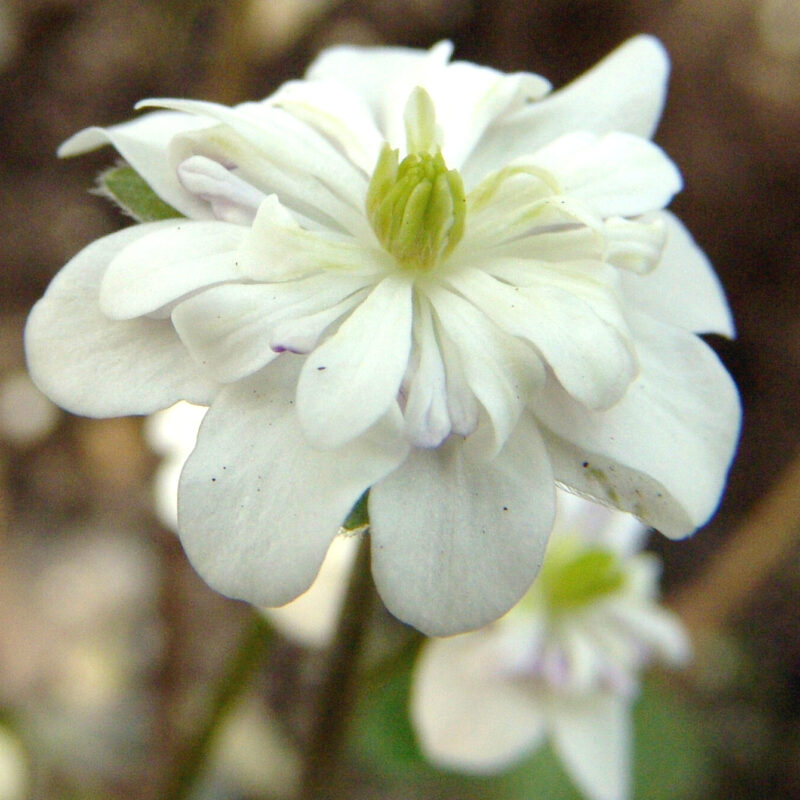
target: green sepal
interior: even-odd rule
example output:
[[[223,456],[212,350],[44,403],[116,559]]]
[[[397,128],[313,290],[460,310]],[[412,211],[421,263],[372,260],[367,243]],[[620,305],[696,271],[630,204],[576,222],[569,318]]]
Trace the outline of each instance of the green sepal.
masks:
[[[366,490],[356,503],[348,515],[342,526],[345,531],[353,531],[361,529],[369,525],[369,519],[367,503],[368,501],[369,490]]]
[[[138,222],[148,222],[183,217],[183,215],[160,198],[139,174],[128,164],[120,164],[105,171],[98,177],[97,193],[110,199],[126,213]]]

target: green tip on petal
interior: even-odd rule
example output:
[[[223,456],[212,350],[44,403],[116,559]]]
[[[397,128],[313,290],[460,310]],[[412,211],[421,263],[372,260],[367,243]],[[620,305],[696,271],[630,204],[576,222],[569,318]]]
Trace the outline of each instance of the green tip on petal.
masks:
[[[571,609],[589,604],[620,589],[623,585],[625,576],[618,557],[612,552],[594,547],[564,560],[557,559],[555,563],[546,564],[541,574],[540,579],[548,604],[554,609]]]
[[[412,153],[399,162],[399,153],[385,144],[380,155],[368,189],[366,205],[368,217],[381,244],[405,268],[424,271],[429,270],[450,253],[463,235],[466,212],[466,201],[462,179],[456,170],[448,170],[440,150],[433,154],[425,152]]]

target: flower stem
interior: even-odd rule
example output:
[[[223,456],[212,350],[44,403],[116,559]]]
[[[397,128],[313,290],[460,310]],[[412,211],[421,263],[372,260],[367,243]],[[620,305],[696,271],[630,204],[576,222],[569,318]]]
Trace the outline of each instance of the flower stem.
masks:
[[[272,630],[262,615],[254,611],[250,622],[246,625],[236,649],[217,685],[210,700],[208,714],[191,740],[187,743],[177,767],[162,796],[162,800],[183,800],[189,796],[206,764],[207,757],[227,714],[248,684],[251,676],[262,661],[263,656],[272,638]]]
[[[327,667],[304,759],[299,800],[333,800],[340,775],[341,756],[347,731],[347,725],[356,701],[357,667],[376,598],[371,579],[369,536],[364,534],[358,550],[334,640],[329,650]]]

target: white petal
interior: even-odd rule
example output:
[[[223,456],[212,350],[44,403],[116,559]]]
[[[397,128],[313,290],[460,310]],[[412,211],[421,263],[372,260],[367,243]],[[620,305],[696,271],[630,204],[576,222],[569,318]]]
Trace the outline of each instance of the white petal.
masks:
[[[147,182],[160,197],[184,215],[197,219],[211,218],[212,214],[207,205],[184,188],[168,158],[168,146],[173,137],[181,133],[207,127],[210,123],[193,115],[171,112],[154,112],[128,122],[106,128],[94,127],[82,130],[64,142],[57,152],[62,157],[78,155],[110,143]]]
[[[636,308],[662,321],[699,333],[719,333],[731,338],[735,333],[734,323],[721,285],[708,259],[679,220],[669,212],[663,212],[656,218],[665,222],[667,229],[666,247],[656,269],[644,276],[622,275],[624,295]]]
[[[599,226],[595,229],[584,224],[579,227],[564,228],[559,230],[532,229],[525,235],[498,244],[492,243],[485,253],[484,269],[491,274],[502,277],[496,268],[497,263],[505,264],[511,259],[515,263],[522,259],[539,262],[557,262],[559,269],[562,262],[594,260],[601,261],[605,255],[606,245],[605,238],[601,235]],[[506,280],[517,285],[527,285],[514,280]],[[529,277],[535,276],[536,271],[531,268]],[[482,252],[479,257],[484,258]]]
[[[478,248],[495,248],[499,245],[510,242],[559,224],[581,224],[588,211],[581,207],[576,217],[570,218],[576,206],[561,195],[561,187],[552,175],[531,163],[506,165],[501,169],[490,174],[467,194],[468,209],[467,214],[468,224],[459,252],[471,252]],[[600,222],[599,218],[590,220],[585,224],[598,226]]]
[[[338,535],[332,541],[319,572],[310,588],[293,601],[280,607],[263,609],[264,613],[272,624],[284,635],[303,646],[321,648],[329,644],[335,633],[353,563],[361,537],[357,535]]]
[[[490,455],[495,456],[514,428],[523,409],[538,386],[544,383],[544,369],[539,358],[531,348],[502,331],[474,306],[449,291],[433,288],[429,295],[444,330],[458,349],[466,381],[491,418],[495,434],[494,448]]]
[[[443,148],[442,152],[449,167],[458,169],[467,159],[486,129],[499,117],[534,100],[538,100],[550,90],[550,83],[539,76],[528,73],[506,74],[490,68],[460,61],[448,65],[445,69],[432,72],[423,85],[433,98],[438,120],[442,127]]]
[[[655,604],[646,604],[641,601],[635,603],[630,601],[626,602],[621,598],[618,602],[610,599],[609,604],[615,619],[646,649],[648,658],[654,656],[666,663],[677,666],[685,666],[691,658],[691,645],[687,632],[678,616],[667,609]]]
[[[558,491],[558,510],[555,528],[566,531],[579,531],[583,540],[589,545],[593,545],[617,553],[621,558],[628,559],[642,549],[647,528],[632,515],[585,499],[566,491]]]
[[[571,293],[559,288],[546,286],[524,291],[497,281],[481,271],[465,269],[448,276],[449,283],[507,333],[530,341],[537,349],[570,395],[590,408],[606,408],[618,401],[635,375],[637,367],[628,340],[619,330],[600,318],[588,303]]]
[[[625,133],[610,133],[601,137],[585,132],[566,134],[531,156],[531,163],[552,172],[563,188],[564,194],[584,204],[599,216],[634,216],[665,207],[682,185],[680,173],[659,147],[645,139]]]
[[[405,147],[405,134],[403,111],[405,100],[416,85],[426,88],[431,75],[441,71],[449,60],[453,47],[450,42],[440,42],[428,51],[393,47],[368,47],[346,46],[333,47],[323,51],[307,71],[307,77],[332,79],[355,88],[370,107],[383,136],[394,147]]]
[[[235,260],[236,251],[246,232],[242,226],[213,221],[174,220],[170,226],[165,226],[131,243],[112,259],[102,279],[99,298],[101,311],[113,319],[125,320],[151,313],[194,291],[216,283],[241,279]]]
[[[216,219],[240,225],[250,225],[255,217],[256,211],[265,197],[264,193],[249,184],[217,161],[198,155],[189,158],[178,165],[177,172],[182,185],[190,192],[209,204]]]
[[[253,373],[275,358],[279,350],[272,347],[275,328],[282,321],[298,318],[337,306],[342,301],[362,288],[362,282],[349,276],[332,279],[325,274],[296,281],[289,281],[276,284],[228,284],[208,289],[178,304],[172,312],[172,320],[179,335],[194,358],[212,372],[220,381],[229,382]]]
[[[485,271],[507,283],[524,290],[535,289],[557,288],[585,301],[596,315],[624,335],[629,335],[619,291],[619,271],[601,260],[544,262],[532,259],[516,259],[501,258],[485,263]],[[523,291],[523,296],[527,297],[529,292]]]
[[[377,106],[382,99],[387,83],[395,76],[416,71],[434,56],[437,63],[444,66],[449,59],[454,46],[448,42],[440,42],[430,50],[396,47],[384,47],[349,45],[338,45],[323,50],[310,65],[306,73],[308,79],[331,79],[353,87],[373,106]]]
[[[657,265],[663,254],[667,236],[666,224],[657,215],[652,215],[652,218],[642,218],[631,220],[620,217],[610,217],[604,221],[603,229],[607,245],[606,257],[608,262],[618,268],[641,275],[651,272]]]
[[[378,249],[368,249],[351,236],[307,230],[301,227],[290,212],[283,206],[274,194],[264,200],[260,206],[252,227],[248,234],[238,255],[238,263],[243,274],[255,280],[272,281],[284,281],[322,270],[367,274],[374,274],[391,261],[387,253]]]
[[[109,262],[124,248],[138,239],[175,225],[173,220],[130,227],[95,241],[73,258],[56,276],[44,296],[33,308],[26,327],[25,342],[29,371],[40,389],[61,406],[76,413],[98,417],[150,413],[183,399],[206,404],[215,391],[215,385],[190,358],[168,320],[140,319],[122,322],[110,320],[100,312],[98,297],[101,278]]]
[[[403,276],[392,276],[380,282],[333,336],[314,351],[307,359],[300,377],[297,396],[298,412],[304,432],[316,446],[335,448],[363,432],[386,413],[395,400],[408,363],[411,341],[412,307],[412,286]]]
[[[181,479],[179,498],[180,536],[192,564],[212,587],[224,594],[259,605],[283,605],[309,588],[340,525],[363,491],[401,463],[407,450],[397,419],[383,421],[340,451],[320,451],[309,447],[299,427],[295,413],[291,386],[296,372],[293,361],[285,357],[270,370],[270,379],[241,382],[222,391],[201,425],[197,446],[188,460]]]
[[[598,686],[631,699],[635,696],[638,688],[637,678],[646,654],[644,644],[639,642],[621,625],[615,625],[612,617],[604,613],[605,609],[598,606],[586,610],[585,615],[581,622],[582,632],[592,643],[597,659],[598,677],[603,679]]]
[[[224,126],[181,137],[172,142],[171,158],[179,164],[194,153],[242,168],[242,177],[268,195],[270,183],[277,182],[272,190],[284,197],[284,189],[290,198],[294,194],[346,227],[356,218],[362,227],[367,224],[362,212],[354,217],[353,211],[362,209],[367,186],[367,177],[320,134],[282,109],[262,103],[246,103],[233,108],[213,103],[187,100],[155,99],[141,102],[136,107],[157,106],[195,114],[201,117],[218,121]],[[210,153],[194,152],[193,145],[208,142]]]
[[[313,126],[339,144],[351,160],[363,169],[365,173],[371,174],[375,166],[383,139],[376,125],[374,115],[364,99],[348,84],[327,78],[318,78],[313,80],[291,81],[282,85],[269,99],[272,104],[282,107],[298,118]]]
[[[369,292],[366,287],[346,297],[338,303],[314,312],[280,321],[275,324],[270,337],[270,347],[277,352],[290,352],[298,354],[306,354],[315,348],[320,338],[331,325],[363,302]]]
[[[437,447],[451,432],[451,423],[448,410],[448,389],[445,368],[434,328],[430,306],[426,298],[419,297],[413,327],[414,350],[417,356],[416,368],[407,390],[404,416],[407,433],[411,442],[418,447]]]
[[[628,562],[625,596],[651,599],[655,599],[658,595],[662,569],[661,561],[655,554],[647,552],[636,552]]]
[[[570,488],[632,513],[674,539],[687,535],[706,521],[717,507],[738,437],[741,412],[736,387],[712,350],[699,337],[640,315],[633,320],[641,371],[620,402],[605,412],[589,412],[553,383],[534,404],[537,417],[553,434],[544,431],[557,479]]]
[[[539,569],[554,515],[554,491],[548,459],[535,424],[525,415],[499,455],[492,461],[469,459],[461,438],[452,437],[436,450],[414,450],[403,466],[372,488],[368,502],[373,540],[372,561],[376,586],[387,607],[395,616],[429,635],[448,635],[479,627],[505,613],[528,588]]]
[[[625,800],[630,796],[632,737],[629,705],[626,699],[615,695],[595,693],[582,698],[554,700],[552,704],[551,721],[554,745],[567,770],[580,789],[591,800]]]
[[[410,702],[411,719],[422,751],[429,760],[442,767],[478,774],[502,771],[538,746],[545,732],[542,709],[524,682],[502,679],[502,654],[494,645],[492,628],[474,633],[443,639],[432,639],[423,646],[415,665]]]
[[[519,156],[533,153],[549,142],[569,132],[583,130],[600,134],[612,131],[624,131],[647,138],[651,137],[659,120],[664,103],[669,66],[667,54],[660,42],[649,36],[638,36],[628,41],[575,81],[538,102],[531,104],[489,129],[465,166],[464,177],[470,183]]]
[[[596,682],[602,661],[601,654],[591,635],[587,635],[577,617],[573,624],[564,624],[559,632],[558,638],[562,653],[562,657],[566,664],[566,686],[570,692],[580,693],[596,687]]]
[[[437,335],[445,368],[448,411],[452,427],[452,432],[461,436],[470,436],[478,427],[480,415],[480,407],[478,401],[468,383],[465,370],[459,350],[439,324],[437,328]]]
[[[284,204],[303,227],[313,230],[349,232],[353,235],[361,235],[366,242],[372,234],[361,203],[356,207],[347,202],[313,173],[296,171],[291,162],[283,160],[269,149],[259,148],[258,144],[247,140],[226,125],[216,125],[210,128],[178,135],[170,144],[170,162],[177,171],[188,159],[201,158],[216,162],[240,181],[252,187],[253,191],[268,196],[277,193]],[[293,139],[293,132],[284,132],[283,139]],[[274,112],[289,116],[276,108]],[[297,121],[293,121],[293,125],[302,125]],[[321,153],[320,157],[324,162],[325,156]]]

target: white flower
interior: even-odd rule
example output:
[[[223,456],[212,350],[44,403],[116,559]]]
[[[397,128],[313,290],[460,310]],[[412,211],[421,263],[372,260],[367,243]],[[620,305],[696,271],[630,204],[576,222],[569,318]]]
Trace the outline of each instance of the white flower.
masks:
[[[632,512],[670,536],[682,537],[704,522],[716,507],[739,430],[737,391],[716,357],[694,332],[732,333],[730,314],[712,268],[680,223],[663,209],[681,185],[676,168],[649,139],[661,111],[668,65],[661,45],[643,36],[623,46],[583,78],[551,96],[546,80],[531,74],[509,75],[451,59],[447,42],[426,51],[340,47],[323,52],[302,81],[291,82],[262,102],[229,107],[185,100],[148,101],[165,108],[122,125],[84,130],[61,147],[66,156],[111,142],[164,200],[187,217],[131,227],[90,244],[63,269],[32,313],[25,336],[30,370],[40,387],[67,409],[91,416],[154,412],[180,399],[211,406],[180,482],[180,534],[190,560],[218,591],[261,605],[283,605],[308,588],[339,525],[368,488],[374,578],[385,603],[398,617],[431,634],[459,633],[497,618],[521,597],[537,572],[553,520],[555,482]]]
[[[636,695],[640,668],[654,659],[682,666],[689,658],[689,642],[677,618],[659,606],[656,599],[659,565],[653,554],[637,552],[645,529],[632,517],[563,494],[563,516],[557,521],[541,574],[524,600],[503,618],[479,631],[445,639],[430,640],[423,648],[415,668],[411,704],[412,719],[423,751],[434,763],[465,772],[488,773],[504,769],[549,738],[572,778],[590,800],[622,800],[629,795],[631,750],[630,709]]]

